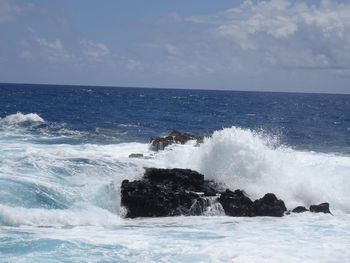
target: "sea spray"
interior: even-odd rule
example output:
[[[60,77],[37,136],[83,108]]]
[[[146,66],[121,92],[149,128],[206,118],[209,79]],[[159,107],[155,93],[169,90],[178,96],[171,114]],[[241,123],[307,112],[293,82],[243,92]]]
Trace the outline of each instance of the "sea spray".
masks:
[[[186,145],[176,145],[156,156],[163,167],[174,167],[189,168],[203,173],[206,177],[225,184],[232,189],[244,189],[255,199],[267,192],[273,192],[286,202],[287,207],[293,207],[301,204],[308,206],[314,203],[329,202],[333,208],[346,213],[350,213],[350,197],[348,193],[350,189],[350,157],[333,154],[299,151],[283,145],[276,145],[277,140],[272,137],[246,129],[242,129],[238,127],[233,127],[214,132],[212,136],[205,139],[203,144],[198,147],[193,147],[190,143]]]
[[[347,262],[350,256],[349,199],[349,127],[350,95],[272,93],[190,90],[153,89],[1,84],[0,104],[0,252],[2,261],[9,262],[225,262]],[[309,213],[293,214],[280,218],[263,217],[247,218],[213,216],[122,219],[119,188],[123,179],[138,180],[144,173],[144,167],[191,168],[234,189],[241,188],[253,197],[260,197],[270,189],[291,208],[297,205],[329,201],[334,215]],[[191,141],[186,145],[176,145],[156,154],[149,150],[149,138],[169,133],[173,129],[198,135],[213,135],[197,148]],[[127,158],[131,153],[139,153],[149,159]],[[268,134],[281,134],[278,140]]]

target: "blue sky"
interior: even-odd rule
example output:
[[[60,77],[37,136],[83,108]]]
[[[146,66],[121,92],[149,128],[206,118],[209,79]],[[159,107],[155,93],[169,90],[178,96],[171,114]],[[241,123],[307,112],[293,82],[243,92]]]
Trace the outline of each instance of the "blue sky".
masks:
[[[101,1],[83,0],[0,0],[0,82],[68,84],[179,88],[244,90],[350,93],[350,2],[337,0],[313,0],[309,1],[273,0],[257,1],[251,0],[217,0],[155,0],[139,1],[105,0]]]

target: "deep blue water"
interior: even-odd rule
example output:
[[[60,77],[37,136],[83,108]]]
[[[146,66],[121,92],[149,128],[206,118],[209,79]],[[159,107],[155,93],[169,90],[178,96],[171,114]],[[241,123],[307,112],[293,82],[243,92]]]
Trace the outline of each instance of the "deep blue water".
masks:
[[[174,129],[195,134],[211,134],[213,131],[232,126],[261,130],[279,138],[281,143],[302,150],[350,153],[350,95],[285,93],[226,91],[124,88],[71,86],[4,84],[0,84],[0,118],[19,112],[24,114],[31,113],[36,113],[46,120],[49,127],[37,127],[31,131],[39,133],[50,129],[51,134],[64,133],[64,129],[86,132],[78,138],[62,138],[56,143],[70,143],[74,144],[85,142],[104,144],[123,142],[148,142],[151,137],[165,134]]]

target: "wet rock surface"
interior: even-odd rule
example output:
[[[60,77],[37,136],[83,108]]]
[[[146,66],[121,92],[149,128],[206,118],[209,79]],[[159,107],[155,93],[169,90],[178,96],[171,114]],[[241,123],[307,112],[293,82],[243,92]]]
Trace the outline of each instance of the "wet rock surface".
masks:
[[[163,150],[168,146],[174,144],[184,144],[189,141],[192,140],[196,140],[198,144],[199,143],[202,143],[204,139],[204,136],[198,136],[186,133],[182,133],[178,131],[174,130],[166,136],[157,137],[155,138],[151,138],[150,142],[152,150],[157,151]]]
[[[255,201],[254,202],[252,206],[253,210],[253,216],[267,216],[282,217],[287,210],[285,205],[283,201],[279,199],[272,193],[266,193],[264,197]]]
[[[224,191],[214,182],[209,180],[205,180],[203,175],[195,171],[187,169],[168,169],[146,168],[144,176],[139,180],[132,181],[124,180],[121,186],[121,203],[127,210],[126,217],[132,218],[139,217],[155,217],[166,216],[189,215],[201,215],[208,214],[207,211],[214,208],[217,211],[224,211],[225,215],[240,217],[267,216],[282,217],[287,209],[283,201],[278,199],[274,194],[269,193],[260,199],[253,201],[241,190],[232,191],[228,189]],[[211,210],[212,214],[216,212]]]
[[[195,204],[196,203],[203,206],[203,197],[216,196],[216,191],[214,187],[214,182],[208,180],[204,180],[204,176],[197,172],[187,169],[167,169],[147,168],[142,179],[131,182],[124,180],[121,187],[121,204],[128,209],[126,216],[131,218],[138,217],[176,216],[177,215],[198,215],[202,214],[204,208],[198,209]]]
[[[301,213],[309,211],[308,209],[303,206],[299,206],[295,208],[290,212],[297,213]]]
[[[219,200],[222,205],[224,209],[226,214],[230,216],[235,216],[239,217],[246,216],[252,216],[253,212],[252,209],[253,201],[249,198],[246,195],[243,191],[238,189],[239,190],[232,191],[228,189],[226,191],[222,193]]]
[[[320,213],[329,213],[331,214],[329,207],[329,203],[322,203],[318,205],[311,205],[309,209],[311,211],[309,212]]]

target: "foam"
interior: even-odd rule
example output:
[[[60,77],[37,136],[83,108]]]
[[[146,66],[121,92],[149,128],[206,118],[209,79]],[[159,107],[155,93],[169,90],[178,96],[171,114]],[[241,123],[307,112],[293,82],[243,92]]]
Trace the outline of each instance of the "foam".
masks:
[[[298,205],[307,205],[328,201],[331,205],[331,211],[338,213],[350,213],[350,157],[332,154],[296,151],[289,147],[279,145],[277,139],[263,133],[236,127],[232,127],[215,132],[197,148],[194,141],[183,145],[175,145],[166,150],[155,153],[149,150],[148,144],[136,143],[125,143],[105,145],[83,144],[76,145],[64,144],[40,144],[14,139],[0,141],[2,149],[0,167],[0,177],[2,184],[0,188],[1,202],[1,224],[16,225],[26,224],[33,225],[63,225],[67,224],[80,225],[109,225],[120,213],[120,186],[123,179],[131,180],[139,178],[143,175],[143,167],[176,168],[188,168],[196,170],[204,174],[206,178],[213,179],[232,189],[242,188],[254,198],[258,198],[268,192],[272,192],[285,201],[288,208],[292,208]],[[132,153],[141,153],[147,156],[153,155],[152,159],[127,158]],[[69,221],[74,216],[73,223]],[[25,202],[20,200],[25,197]]]
[[[45,123],[45,120],[39,116],[40,115],[34,113],[24,114],[20,112],[18,112],[18,113],[6,116],[5,118],[0,119],[0,125],[5,126],[5,125],[10,126],[24,126],[39,125]]]
[[[7,226],[19,226],[23,225],[36,226],[107,226],[114,225],[120,221],[120,217],[104,209],[84,203],[77,203],[75,206],[69,209],[47,209],[33,208],[13,207],[2,205],[0,205],[0,224]]]
[[[194,147],[190,144],[181,146],[176,146],[159,154],[157,158],[161,167],[177,167],[194,169],[202,173],[208,178],[216,180],[233,189],[241,188],[251,194],[253,198],[257,198],[268,192],[276,193],[280,198],[284,199],[287,205],[291,208],[297,205],[307,205],[328,201],[333,209],[337,209],[350,214],[350,198],[349,194],[350,188],[350,157],[323,153],[297,151],[282,145],[278,145],[278,140],[266,134],[236,127],[215,131],[211,138],[206,138],[203,144],[199,147]]]
[[[43,144],[37,144],[17,139],[0,141],[2,149],[7,149],[1,152],[0,171],[0,205],[2,205],[2,218],[0,224],[8,224],[12,225],[25,224],[33,225],[38,224],[53,225],[66,223],[75,225],[94,224],[103,224],[103,214],[107,214],[113,218],[119,214],[120,194],[119,188],[123,179],[135,179],[143,174],[143,160],[133,160],[127,156],[133,152],[148,152],[148,144],[132,143],[109,145],[100,145],[86,144],[80,145],[58,144],[51,145]],[[81,203],[87,209],[71,210],[77,203]],[[73,215],[78,220],[75,224],[67,222]],[[29,217],[24,220],[26,213],[30,214],[34,218]],[[93,213],[99,214],[98,219],[94,219]],[[89,212],[87,211],[89,206],[95,208]],[[83,217],[91,217],[91,222]],[[59,217],[59,221],[55,221],[55,217]],[[39,221],[41,216],[43,221]],[[105,224],[110,224],[106,220]]]

